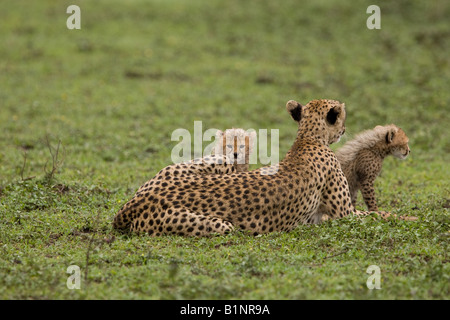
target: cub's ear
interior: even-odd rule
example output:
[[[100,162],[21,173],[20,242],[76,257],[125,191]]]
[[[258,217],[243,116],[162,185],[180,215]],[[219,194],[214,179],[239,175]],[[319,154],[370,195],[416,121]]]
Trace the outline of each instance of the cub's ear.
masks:
[[[390,130],[386,133],[385,140],[386,138],[386,143],[389,144],[391,143],[395,135],[395,131],[394,130]]]
[[[253,131],[247,131],[246,134],[250,139],[251,142],[253,139],[253,142],[256,138],[256,131],[252,130]]]
[[[222,138],[224,133],[223,131],[219,130],[217,130],[216,133],[215,138],[216,136],[216,140]]]
[[[256,131],[247,131],[246,136],[246,143],[248,143],[249,147],[249,154],[252,154],[253,150],[256,140]]]
[[[293,119],[298,122],[301,120],[302,110],[303,106],[301,104],[294,100],[291,100],[287,102],[286,107],[287,110]]]
[[[251,154],[253,153],[253,147],[255,146],[256,140],[256,131],[251,131],[249,132],[248,133],[249,138],[248,145],[248,153]]]
[[[340,106],[336,106],[332,108],[328,111],[326,118],[328,123],[332,125],[334,125],[336,122],[341,112],[341,108]]]

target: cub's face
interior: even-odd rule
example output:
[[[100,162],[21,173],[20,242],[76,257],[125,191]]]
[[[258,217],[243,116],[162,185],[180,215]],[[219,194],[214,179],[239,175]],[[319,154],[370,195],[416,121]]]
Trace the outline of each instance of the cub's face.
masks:
[[[391,142],[388,145],[391,151],[391,154],[395,157],[401,159],[405,159],[410,153],[410,149],[408,144],[409,140],[409,139],[406,134],[402,129],[398,128],[398,129],[393,135],[391,138]]]
[[[253,151],[253,147],[254,141],[256,134],[255,132],[247,132],[242,129],[228,129],[224,132],[220,131],[217,132],[216,137],[217,144],[216,147],[216,154],[222,154],[227,156],[227,158],[231,160],[233,164],[248,164],[250,155]]]

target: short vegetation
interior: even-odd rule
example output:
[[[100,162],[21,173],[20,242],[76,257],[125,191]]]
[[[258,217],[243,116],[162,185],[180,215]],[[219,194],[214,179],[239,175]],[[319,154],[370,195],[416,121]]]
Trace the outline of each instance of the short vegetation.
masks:
[[[369,30],[366,26],[368,4],[337,1],[181,1],[81,1],[81,30],[66,29],[68,2],[42,1],[4,1],[0,3],[0,195],[0,299],[449,299],[450,186],[449,182],[450,138],[448,133],[450,96],[448,1],[381,1],[381,30]],[[193,238],[174,236],[153,237],[124,234],[112,229],[111,223],[115,214],[142,184],[171,162],[171,150],[178,141],[171,141],[171,132],[182,127],[193,133],[194,121],[202,121],[203,131],[210,128],[278,129],[280,156],[285,154],[296,137],[296,125],[285,111],[285,103],[292,98],[303,103],[319,98],[335,99],[347,103],[346,135],[334,150],[361,131],[394,122],[407,133],[412,154],[404,161],[387,157],[375,185],[378,208],[398,214],[418,217],[417,221],[382,220],[372,217],[335,220],[316,225],[302,225],[289,233],[272,233],[256,237],[240,232],[224,236]],[[381,272],[381,290],[367,288],[367,267],[377,265]],[[68,266],[79,265],[81,274],[80,290],[67,289]],[[359,195],[357,209],[366,207]]]

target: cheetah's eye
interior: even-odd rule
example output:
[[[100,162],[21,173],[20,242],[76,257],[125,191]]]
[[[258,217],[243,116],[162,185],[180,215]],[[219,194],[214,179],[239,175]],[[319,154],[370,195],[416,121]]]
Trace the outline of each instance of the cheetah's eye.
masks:
[[[245,145],[240,145],[239,148],[243,149],[244,147],[245,149]]]
[[[229,144],[225,146],[228,146],[226,147],[232,149],[233,147],[233,146]]]

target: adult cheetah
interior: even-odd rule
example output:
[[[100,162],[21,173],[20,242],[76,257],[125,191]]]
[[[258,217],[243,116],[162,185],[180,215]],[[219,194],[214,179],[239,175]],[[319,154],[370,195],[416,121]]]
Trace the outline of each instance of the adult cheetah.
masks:
[[[124,205],[115,216],[113,224],[114,228],[147,233],[153,236],[165,234],[174,234],[192,236],[205,236],[214,233],[225,234],[237,228],[250,231],[254,235],[276,231],[290,231],[301,223],[319,223],[324,212],[331,218],[341,218],[352,213],[364,215],[369,213],[353,210],[347,182],[335,155],[329,147],[331,143],[337,142],[345,131],[346,106],[338,101],[321,99],[311,101],[305,106],[292,100],[287,103],[286,108],[299,126],[296,139],[287,156],[277,165],[244,172],[225,174],[194,174],[186,173],[184,164],[173,164],[163,169],[137,191],[133,198]],[[386,213],[379,213],[383,216],[390,215]]]

